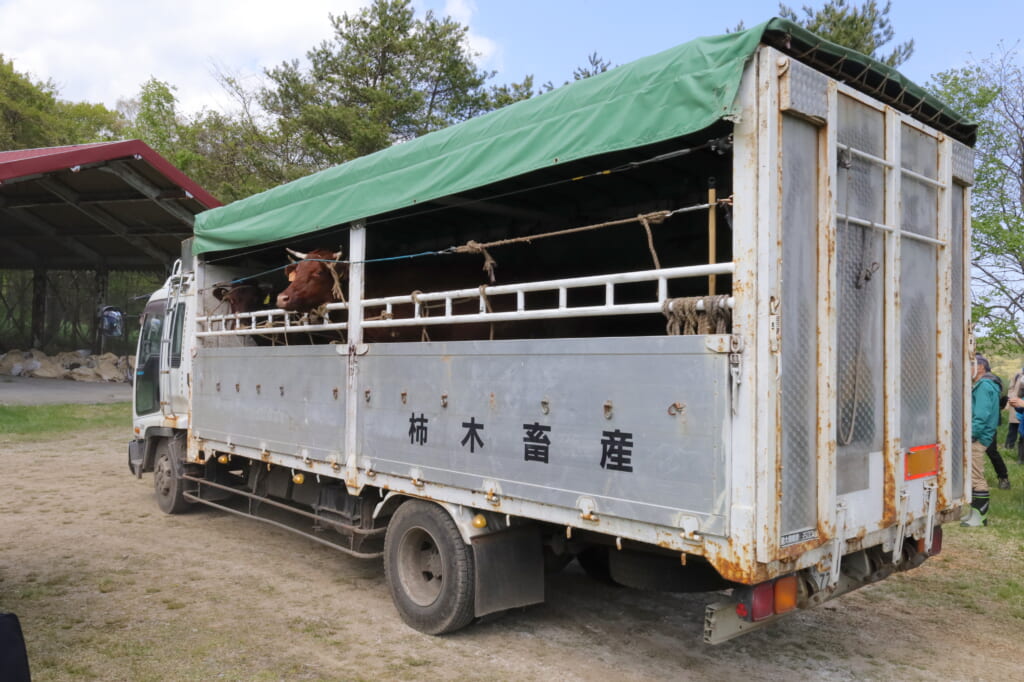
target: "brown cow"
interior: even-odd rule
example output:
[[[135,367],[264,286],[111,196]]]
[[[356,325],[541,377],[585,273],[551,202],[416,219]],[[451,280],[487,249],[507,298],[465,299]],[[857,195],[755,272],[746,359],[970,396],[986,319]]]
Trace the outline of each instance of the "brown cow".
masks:
[[[299,261],[286,266],[285,272],[290,283],[288,287],[277,296],[277,307],[287,311],[310,312],[324,304],[344,300],[341,283],[347,272],[348,264],[340,262],[342,251],[332,252],[326,249],[315,249],[306,253],[285,249]]]
[[[212,291],[213,296],[219,301],[228,303],[231,314],[251,312],[257,310],[269,304],[270,286],[265,283],[250,284],[246,283],[232,283],[224,285],[216,285]]]

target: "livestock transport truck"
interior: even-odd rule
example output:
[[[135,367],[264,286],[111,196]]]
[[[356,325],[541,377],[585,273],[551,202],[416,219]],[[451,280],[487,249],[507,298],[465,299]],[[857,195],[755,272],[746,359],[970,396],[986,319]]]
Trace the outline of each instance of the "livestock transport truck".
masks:
[[[639,589],[710,592],[704,639],[713,644],[917,565],[941,550],[941,524],[959,519],[968,494],[968,380],[973,354],[966,301],[974,126],[894,70],[777,18],[750,30],[698,40],[199,215],[179,264],[145,309],[138,352],[130,465],[136,475],[153,470],[158,504],[168,514],[201,503],[288,528],[357,557],[382,558],[393,601],[406,623],[426,633],[450,633],[482,615],[544,601],[544,575],[576,558],[590,576]],[[244,282],[285,289],[286,250],[342,252],[321,262],[337,275],[337,299],[313,312],[272,307],[234,313],[212,292]]]

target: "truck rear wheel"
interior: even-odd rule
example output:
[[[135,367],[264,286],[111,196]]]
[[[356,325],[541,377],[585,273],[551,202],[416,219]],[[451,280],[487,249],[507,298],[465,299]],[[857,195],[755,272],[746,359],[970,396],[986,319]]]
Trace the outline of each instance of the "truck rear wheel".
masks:
[[[183,496],[184,486],[173,461],[168,438],[163,438],[156,444],[154,470],[154,485],[157,503],[162,512],[169,514],[176,514],[184,512],[189,506],[189,502]]]
[[[465,543],[454,521],[440,505],[414,499],[402,504],[389,522],[385,539],[384,554],[385,574],[394,603],[402,618],[408,625],[424,633],[434,635],[452,632],[468,625],[474,619],[474,561],[471,547]]]

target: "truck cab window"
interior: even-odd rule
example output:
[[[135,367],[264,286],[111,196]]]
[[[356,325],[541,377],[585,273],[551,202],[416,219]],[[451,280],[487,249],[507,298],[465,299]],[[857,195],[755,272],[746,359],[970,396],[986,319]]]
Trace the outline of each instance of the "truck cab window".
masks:
[[[160,407],[159,384],[159,363],[162,329],[164,321],[164,301],[156,301],[148,305],[143,314],[140,333],[136,367],[135,398],[135,412],[139,415],[148,414],[158,411]]]
[[[172,321],[170,363],[170,368],[179,368],[181,364],[181,353],[184,323],[185,307],[185,303],[179,303],[176,307],[172,317]]]

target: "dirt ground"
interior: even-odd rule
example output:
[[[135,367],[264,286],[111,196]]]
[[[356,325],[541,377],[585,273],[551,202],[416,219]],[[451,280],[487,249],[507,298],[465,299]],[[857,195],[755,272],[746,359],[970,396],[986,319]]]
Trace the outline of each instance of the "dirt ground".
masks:
[[[267,525],[202,507],[180,516],[165,516],[155,506],[150,473],[138,481],[127,470],[128,425],[122,430],[97,430],[43,442],[13,442],[0,434],[0,606],[22,618],[34,680],[306,680],[389,679],[468,680],[790,680],[797,679],[1022,680],[1020,643],[1024,614],[1007,615],[994,588],[975,595],[973,576],[1019,576],[1024,546],[995,547],[991,536],[948,527],[944,551],[920,568],[714,648],[701,643],[704,605],[715,595],[669,595],[603,586],[586,578],[575,564],[548,579],[546,604],[510,612],[444,638],[422,635],[404,626],[391,604],[380,563],[359,561]]]

